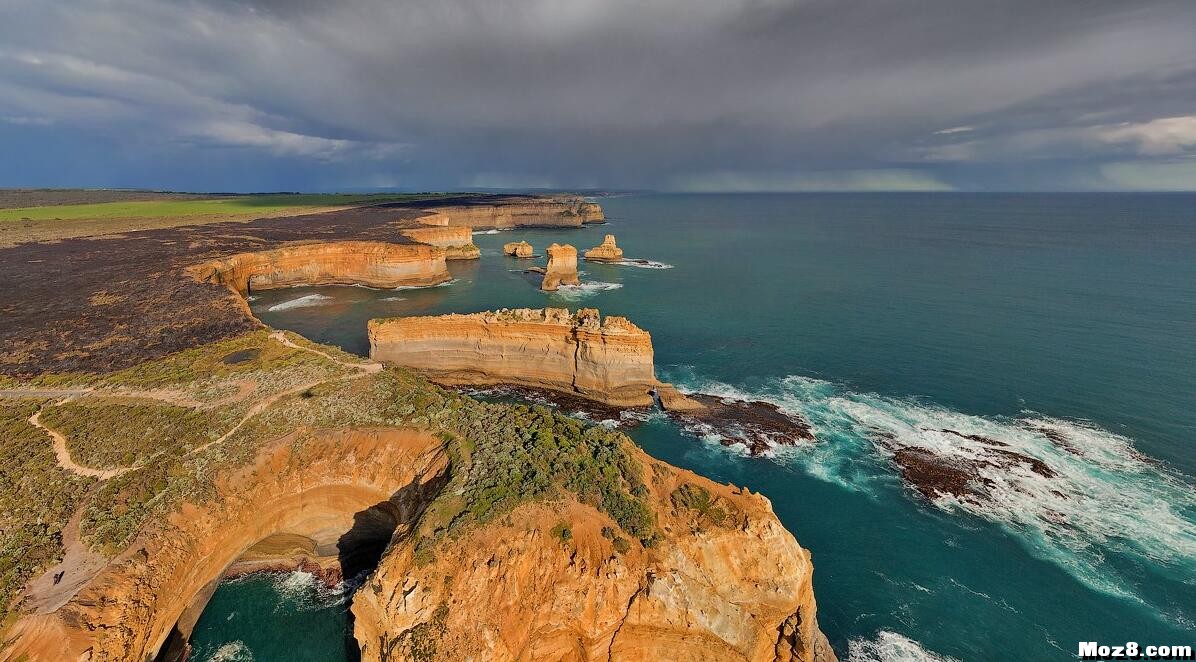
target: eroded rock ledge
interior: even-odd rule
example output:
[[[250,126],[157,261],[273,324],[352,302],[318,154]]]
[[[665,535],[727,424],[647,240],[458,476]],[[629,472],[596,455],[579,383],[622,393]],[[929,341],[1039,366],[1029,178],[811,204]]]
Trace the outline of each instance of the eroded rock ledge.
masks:
[[[679,409],[697,405],[655,378],[651,335],[623,317],[609,316],[603,320],[596,309],[583,309],[572,315],[566,308],[503,310],[495,312],[370,320],[368,327],[372,359],[420,370],[439,383],[462,385],[516,384],[577,394],[609,405],[631,407],[651,406],[655,395],[660,393],[664,406]]]
[[[464,260],[480,258],[480,249],[472,242],[472,228],[467,226],[441,227],[430,226],[402,230],[401,234],[415,242],[445,248],[447,260]]]
[[[255,290],[308,285],[359,285],[382,288],[435,285],[452,279],[445,264],[446,249],[424,244],[398,244],[362,241],[344,241],[300,244],[276,249],[243,253],[197,265],[191,269],[192,275],[202,281],[225,285],[242,294]]]
[[[580,227],[585,224],[606,222],[603,211],[599,205],[574,196],[555,196],[540,198],[526,198],[497,207],[461,206],[441,206],[419,220],[424,224],[443,226],[467,226],[478,229],[507,229],[519,227]]]

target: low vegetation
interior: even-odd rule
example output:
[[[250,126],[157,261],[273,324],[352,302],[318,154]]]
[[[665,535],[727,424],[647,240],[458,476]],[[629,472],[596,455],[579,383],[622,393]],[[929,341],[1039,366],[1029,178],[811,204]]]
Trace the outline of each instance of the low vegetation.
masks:
[[[74,377],[97,391],[69,402],[1,400],[0,442],[0,516],[4,599],[57,560],[63,549],[58,534],[78,507],[82,507],[81,540],[94,550],[111,555],[125,548],[141,528],[187,501],[201,503],[214,495],[213,478],[252,461],[264,444],[299,430],[296,445],[319,439],[319,430],[364,426],[411,426],[436,431],[444,438],[453,461],[451,481],[428,508],[417,530],[417,557],[432,554],[441,543],[533,499],[574,499],[607,513],[619,527],[609,536],[623,553],[634,543],[652,545],[656,538],[653,513],[645,501],[644,469],[630,451],[634,445],[625,435],[563,416],[545,407],[480,402],[435,386],[416,374],[394,368],[367,375],[306,351],[283,346],[262,331],[179,353],[101,378]],[[26,421],[41,406],[41,421],[66,436],[73,461],[93,467],[136,467],[98,484],[58,468],[49,437]],[[263,411],[245,419],[250,407],[273,395],[276,399]],[[349,362],[360,360],[322,346],[318,349]],[[129,397],[138,390],[152,392],[164,400]],[[244,424],[220,443],[211,443],[244,419]],[[557,535],[567,541],[567,526]]]
[[[95,480],[77,476],[58,467],[50,439],[45,433],[29,424],[27,419],[45,402],[31,399],[0,399],[0,608],[7,606],[25,583],[45,569],[62,559],[62,531]]]
[[[15,193],[4,198],[8,206],[0,207],[0,246],[27,242],[112,234],[140,230],[229,221],[246,221],[261,218],[307,214],[367,204],[434,199],[442,194],[270,194],[207,196],[185,194],[139,194],[129,191],[127,196],[116,196],[104,191],[32,191]],[[22,193],[28,200],[28,204],[21,204]],[[59,198],[70,202],[59,203]]]

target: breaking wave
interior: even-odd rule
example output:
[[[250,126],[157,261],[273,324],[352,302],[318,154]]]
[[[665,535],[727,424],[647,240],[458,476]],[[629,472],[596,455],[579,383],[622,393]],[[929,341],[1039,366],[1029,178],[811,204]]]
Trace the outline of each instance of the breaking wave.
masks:
[[[614,263],[619,265],[633,267],[651,269],[672,269],[673,265],[661,262],[651,260],[643,259],[628,258]]]
[[[407,300],[406,297],[394,296],[389,297],[385,297],[380,300],[390,302]]]
[[[428,289],[449,286],[458,282],[459,279],[454,278],[454,279],[433,285],[406,285],[389,288],[392,291],[399,291],[415,289]]]
[[[319,294],[309,294],[284,302],[270,306],[268,310],[272,312],[297,308],[325,305],[333,299],[333,297]]]
[[[849,649],[846,662],[955,662],[955,658],[941,655],[928,651],[917,642],[897,633],[881,629],[873,640],[854,639],[849,642]]]
[[[239,640],[235,640],[222,645],[208,658],[208,662],[253,662],[254,658],[251,651],[245,643]]]
[[[500,232],[504,232],[513,230],[515,228],[505,228],[503,229],[493,229],[474,231],[471,233],[474,235],[490,235],[499,234]]]
[[[553,294],[563,299],[573,301],[592,296],[602,292],[618,289],[624,286],[620,283],[616,283],[597,281],[585,282],[579,285],[563,285]]]
[[[1106,555],[1115,553],[1189,584],[1196,569],[1196,490],[1191,479],[1140,453],[1129,439],[1085,421],[1067,420],[1024,411],[1018,417],[983,417],[963,413],[913,399],[852,392],[831,382],[798,376],[774,380],[749,390],[695,376],[691,369],[669,371],[668,379],[683,389],[736,399],[769,401],[784,411],[802,416],[812,425],[818,444],[776,449],[776,461],[796,463],[812,476],[855,490],[877,494],[884,484],[891,484],[895,469],[891,461],[895,449],[910,449],[965,466],[978,463],[975,500],[942,495],[930,503],[946,512],[965,513],[993,522],[1020,538],[1033,555],[1054,562],[1092,588],[1143,603],[1133,584]],[[987,466],[983,460],[1010,451],[1050,468],[1047,476],[1024,463]],[[1191,617],[1180,613],[1163,616],[1182,623]]]

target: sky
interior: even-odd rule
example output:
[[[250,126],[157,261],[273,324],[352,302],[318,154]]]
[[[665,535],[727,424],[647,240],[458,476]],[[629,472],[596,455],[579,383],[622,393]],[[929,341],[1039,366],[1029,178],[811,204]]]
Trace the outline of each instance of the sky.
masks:
[[[434,0],[0,0],[0,187],[122,187],[206,191],[530,188],[707,191],[908,190],[1196,190],[1196,1],[1012,0]]]

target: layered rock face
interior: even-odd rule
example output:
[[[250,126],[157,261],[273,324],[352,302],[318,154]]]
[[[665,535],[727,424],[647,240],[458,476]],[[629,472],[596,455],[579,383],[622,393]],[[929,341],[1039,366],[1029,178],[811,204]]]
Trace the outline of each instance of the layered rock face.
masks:
[[[434,555],[430,561],[417,562],[415,540],[396,542],[371,579],[354,597],[355,633],[366,662],[417,659],[554,660],[726,660],[831,662],[836,658],[817,625],[810,556],[778,522],[767,499],[654,461],[639,451],[637,457],[646,467],[647,500],[665,536],[649,548],[622,538],[614,521],[593,507],[568,499],[555,503],[531,503],[454,541],[451,555]]]
[[[607,234],[601,244],[585,252],[584,256],[586,260],[601,262],[616,262],[623,259],[623,250],[616,245],[615,235],[611,234]]]
[[[356,535],[388,542],[397,529],[401,533],[438,491],[450,466],[443,440],[432,433],[410,429],[380,428],[361,430],[321,431],[312,439],[283,438],[266,448],[249,466],[217,481],[215,497],[206,506],[185,505],[168,520],[141,534],[125,552],[110,561],[63,606],[50,613],[30,615],[19,620],[5,638],[11,645],[0,653],[0,659],[117,661],[153,659],[177,624],[185,636],[226,568],[259,542],[286,536],[326,555],[348,551],[362,542]]]
[[[545,291],[556,291],[562,285],[576,285],[580,284],[577,265],[577,251],[573,246],[553,243],[547,248],[548,260],[541,287]]]
[[[530,258],[534,257],[534,249],[532,245],[524,240],[517,242],[511,242],[504,244],[503,249],[504,254],[510,256],[520,258]]]
[[[599,223],[605,220],[601,207],[594,203],[589,203],[580,198],[563,196],[548,198],[529,198],[523,201],[509,202],[499,205],[467,205],[438,207],[419,220],[424,224],[438,226],[468,226],[479,229],[502,229],[520,227],[579,227],[587,223]]]
[[[255,290],[307,285],[360,285],[382,288],[435,285],[452,279],[445,264],[446,254],[444,248],[420,244],[397,244],[381,242],[347,241],[295,245],[272,250],[243,253],[190,268],[191,274],[199,280],[225,285],[242,294]]]
[[[445,248],[447,260],[479,259],[480,251],[472,240],[472,228],[468,226],[430,226],[405,229],[401,231],[402,235],[419,243]]]
[[[368,329],[373,359],[418,369],[440,382],[451,384],[516,384],[577,394],[615,406],[648,406],[654,403],[651,393],[661,387],[654,374],[653,353],[650,335],[624,318],[609,316],[602,320],[597,310],[584,309],[574,315],[562,308],[508,310],[473,314],[371,320]]]

